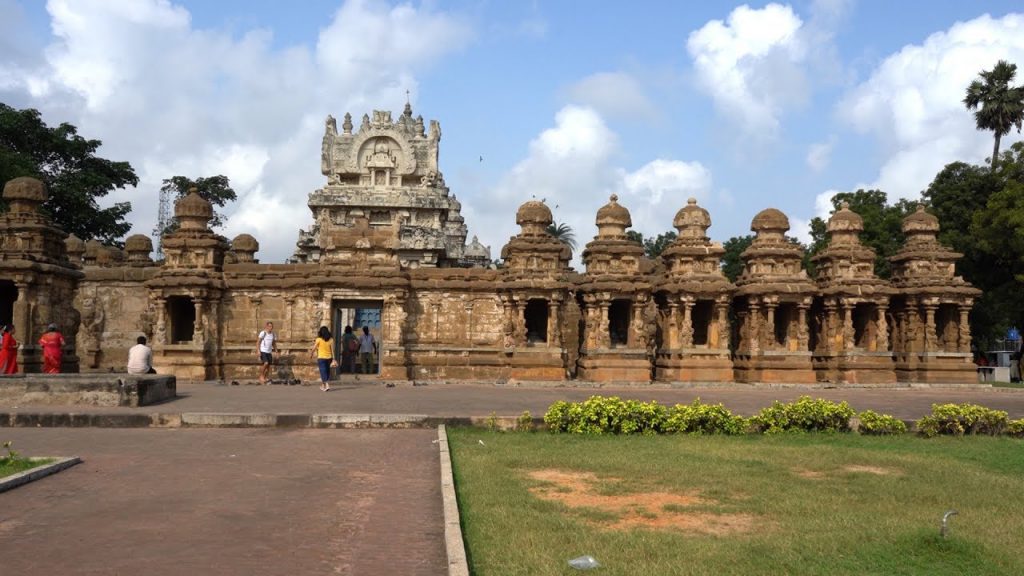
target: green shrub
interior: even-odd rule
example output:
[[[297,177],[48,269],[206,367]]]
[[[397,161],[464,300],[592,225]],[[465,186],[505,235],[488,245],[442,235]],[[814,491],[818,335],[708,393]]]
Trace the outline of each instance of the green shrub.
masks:
[[[1006,412],[990,409],[982,406],[967,403],[963,404],[933,404],[932,409],[932,414],[924,417],[915,423],[919,434],[925,437],[933,437],[939,435],[974,435],[979,434],[998,435],[1008,426],[1008,417]]]
[[[663,428],[666,433],[707,434],[720,434],[733,435],[742,434],[746,431],[747,425],[746,421],[742,416],[734,415],[721,404],[703,404],[698,397],[690,405],[678,404],[670,409],[664,423]]]
[[[519,431],[529,432],[534,430],[534,425],[533,418],[530,412],[528,410],[521,413],[516,422],[516,430]]]
[[[772,406],[763,409],[749,420],[751,427],[754,431],[769,434],[785,432],[807,432],[814,431],[837,432],[850,430],[849,421],[856,412],[845,402],[837,403],[822,399],[812,399],[808,396],[801,396],[797,401],[789,403],[773,402]]]
[[[858,430],[860,434],[867,435],[894,435],[906,433],[907,429],[904,422],[890,415],[880,414],[870,410],[866,410],[859,414],[860,424]]]
[[[1005,431],[1005,433],[1011,436],[1020,438],[1024,438],[1024,418],[1020,419],[1014,420],[1008,422]]]
[[[634,400],[624,401],[617,397],[607,397],[593,396],[582,403],[558,401],[550,406],[544,417],[545,423],[552,432],[563,432],[579,434],[656,434],[661,431],[667,410],[656,402],[642,402]]]

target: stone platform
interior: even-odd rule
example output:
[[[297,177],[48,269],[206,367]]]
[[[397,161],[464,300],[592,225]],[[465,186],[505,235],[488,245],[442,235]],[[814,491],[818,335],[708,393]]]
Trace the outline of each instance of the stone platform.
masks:
[[[137,407],[157,404],[176,398],[176,380],[175,376],[79,373],[75,374],[24,374],[0,377],[0,406],[11,405],[79,405],[103,407]]]

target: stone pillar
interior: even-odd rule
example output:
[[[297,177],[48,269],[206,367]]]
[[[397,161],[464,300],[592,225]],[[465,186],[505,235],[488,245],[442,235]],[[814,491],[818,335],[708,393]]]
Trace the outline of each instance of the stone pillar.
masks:
[[[849,302],[844,300],[841,305],[843,314],[842,335],[842,349],[847,351],[852,350],[855,346],[854,338],[855,334],[853,323],[853,306]]]
[[[598,327],[597,332],[597,338],[598,348],[611,348],[609,320],[609,310],[610,304],[604,300],[599,303]]]
[[[971,335],[969,321],[969,313],[971,306],[968,304],[962,304],[959,306],[958,345],[958,352],[963,353],[970,353]]]
[[[719,349],[729,349],[728,341],[730,331],[728,315],[728,302],[722,301],[718,301],[715,308],[717,312],[717,321],[714,325],[715,327],[713,347]],[[712,342],[709,335],[709,344],[712,344]]]
[[[937,337],[935,329],[935,313],[937,305],[929,303],[924,305],[926,317],[924,331],[924,352],[935,352],[937,349]]]
[[[205,323],[205,310],[204,301],[198,297],[193,300],[195,312],[195,316],[193,336],[193,345],[202,348],[205,346],[206,340],[206,336],[204,327]]]
[[[549,300],[548,321],[548,345],[560,348],[562,347],[562,338],[560,326],[560,304],[556,300]]]
[[[798,305],[798,316],[797,320],[798,324],[797,329],[797,350],[802,351],[809,351],[809,336],[807,322],[807,314],[810,303],[802,302]]]
[[[468,346],[472,346],[473,338],[473,315],[474,301],[471,299],[463,304],[463,305],[466,316],[466,335],[465,335]]]
[[[763,344],[766,350],[772,350],[777,348],[777,344],[775,336],[775,317],[774,313],[777,307],[777,303],[769,300],[766,304],[765,314],[766,318],[764,342]]]
[[[751,298],[748,315],[748,330],[749,350],[750,354],[754,354],[760,351],[761,346],[760,337],[760,305]]]
[[[875,351],[888,351],[889,347],[888,325],[886,317],[888,307],[884,304],[879,304],[876,309],[877,321],[876,319],[877,332],[875,340]]]
[[[678,350],[680,346],[679,321],[679,305],[678,301],[673,301],[669,303],[669,314],[667,318],[666,340],[669,348],[674,350]]]
[[[689,298],[685,300],[683,310],[681,336],[681,346],[684,348],[692,348],[693,344],[693,335],[694,331],[692,325],[692,310],[694,303]]]

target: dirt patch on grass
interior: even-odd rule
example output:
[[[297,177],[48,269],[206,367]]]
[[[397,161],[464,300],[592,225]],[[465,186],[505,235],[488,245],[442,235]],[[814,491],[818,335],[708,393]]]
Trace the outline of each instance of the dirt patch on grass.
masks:
[[[793,473],[802,478],[816,480],[820,480],[825,479],[826,476],[824,472],[812,470],[802,469],[794,469]]]
[[[622,530],[637,528],[684,531],[720,535],[748,532],[753,526],[754,520],[752,516],[737,514],[722,514],[690,510],[694,506],[716,504],[713,500],[702,497],[695,493],[643,492],[616,494],[600,494],[596,486],[603,481],[614,481],[614,479],[600,479],[590,472],[574,472],[548,469],[529,472],[528,477],[545,483],[530,490],[541,499],[560,502],[570,508],[593,509],[617,516],[615,521],[598,523],[609,529]]]
[[[862,465],[848,465],[843,467],[843,470],[847,472],[872,474],[881,476],[892,475],[897,475],[901,473],[896,470],[876,466]]]

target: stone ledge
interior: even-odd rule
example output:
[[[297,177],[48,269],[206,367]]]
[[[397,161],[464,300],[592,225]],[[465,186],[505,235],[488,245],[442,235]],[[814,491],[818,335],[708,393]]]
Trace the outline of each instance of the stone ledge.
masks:
[[[28,470],[0,479],[0,493],[56,473],[77,464],[81,463],[81,459],[75,455],[74,457],[58,458],[55,462]],[[32,458],[35,460],[40,458]]]
[[[451,460],[445,424],[437,426],[440,460],[442,500],[444,517],[445,542],[449,576],[468,576],[469,572],[466,552],[461,529],[461,523],[451,464]]]
[[[168,375],[131,375],[124,373],[77,373],[73,374],[29,374],[0,378],[0,404],[37,404],[136,407],[157,404],[176,397],[176,377]]]

